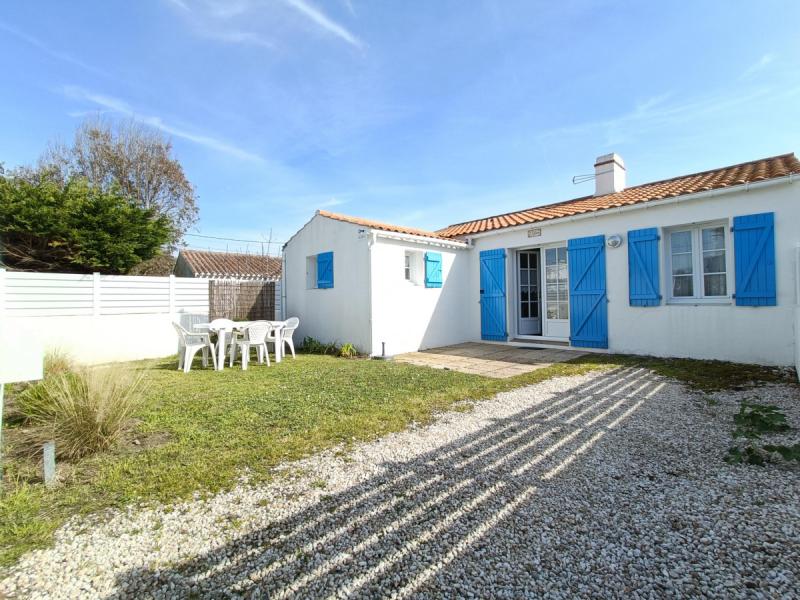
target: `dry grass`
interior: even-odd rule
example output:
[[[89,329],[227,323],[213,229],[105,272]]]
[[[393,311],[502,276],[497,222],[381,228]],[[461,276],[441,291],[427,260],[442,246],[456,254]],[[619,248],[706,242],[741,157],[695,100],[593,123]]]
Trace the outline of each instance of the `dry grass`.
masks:
[[[42,382],[25,390],[16,401],[17,408],[30,426],[28,434],[33,447],[48,440],[54,440],[59,457],[76,458],[108,449],[116,443],[125,431],[135,410],[140,406],[143,395],[143,381],[141,372],[116,367],[104,368],[80,368],[72,372],[64,372],[49,376]]]

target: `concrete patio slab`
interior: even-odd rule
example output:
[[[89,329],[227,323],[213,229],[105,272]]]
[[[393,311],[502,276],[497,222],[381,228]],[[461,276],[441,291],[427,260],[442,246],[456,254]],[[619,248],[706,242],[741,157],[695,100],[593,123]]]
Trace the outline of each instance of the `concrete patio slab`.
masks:
[[[445,369],[491,377],[504,378],[516,376],[575,358],[586,354],[579,351],[559,348],[553,349],[511,347],[505,345],[470,342],[456,345],[431,349],[394,356],[394,361],[436,368]]]

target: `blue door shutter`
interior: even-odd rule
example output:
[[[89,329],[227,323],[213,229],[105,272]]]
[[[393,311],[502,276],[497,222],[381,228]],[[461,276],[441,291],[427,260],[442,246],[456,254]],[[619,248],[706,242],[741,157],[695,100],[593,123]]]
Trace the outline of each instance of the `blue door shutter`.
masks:
[[[568,258],[570,293],[570,342],[574,347],[608,348],[608,334],[605,251],[605,237],[601,235],[568,240]]]
[[[333,252],[325,252],[317,255],[317,287],[325,289],[334,287],[333,254]]]
[[[631,306],[657,306],[661,304],[659,259],[659,234],[656,228],[628,231],[629,302]]]
[[[481,338],[485,340],[502,341],[507,340],[506,318],[505,250],[501,249],[480,251],[480,287],[481,327]]]
[[[442,257],[441,253],[433,252],[426,252],[424,257],[425,267],[425,287],[430,288],[442,288]]]
[[[734,217],[733,221],[735,264],[735,299],[738,306],[776,306],[776,280],[774,226],[774,212]]]

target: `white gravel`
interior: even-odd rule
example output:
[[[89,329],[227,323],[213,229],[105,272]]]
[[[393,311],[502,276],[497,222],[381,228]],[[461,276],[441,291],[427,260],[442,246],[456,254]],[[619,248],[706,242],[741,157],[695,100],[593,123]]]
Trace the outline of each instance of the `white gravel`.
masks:
[[[91,521],[74,519],[59,531],[53,548],[29,553],[0,581],[0,596],[40,598],[327,597],[616,597],[635,598],[700,596],[774,598],[798,597],[800,586],[800,470],[797,465],[729,466],[721,460],[730,443],[731,418],[743,398],[776,404],[800,427],[800,394],[796,386],[764,386],[752,391],[716,393],[717,406],[673,382],[643,370],[631,369],[550,380],[478,403],[471,412],[447,412],[429,427],[411,429],[356,448],[353,452],[332,451],[283,467],[283,476],[266,487],[241,486],[212,498],[152,509],[133,509]],[[784,439],[800,441],[797,430]]]

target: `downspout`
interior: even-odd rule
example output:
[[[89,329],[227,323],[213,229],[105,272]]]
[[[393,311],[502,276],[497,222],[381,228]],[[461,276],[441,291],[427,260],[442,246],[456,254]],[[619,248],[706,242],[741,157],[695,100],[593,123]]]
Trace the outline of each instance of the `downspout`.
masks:
[[[370,356],[374,356],[373,324],[372,279],[372,269],[373,263],[372,258],[372,250],[373,246],[376,242],[376,235],[374,231],[367,231],[368,260],[367,277],[368,312],[368,338],[370,347],[367,351]]]

